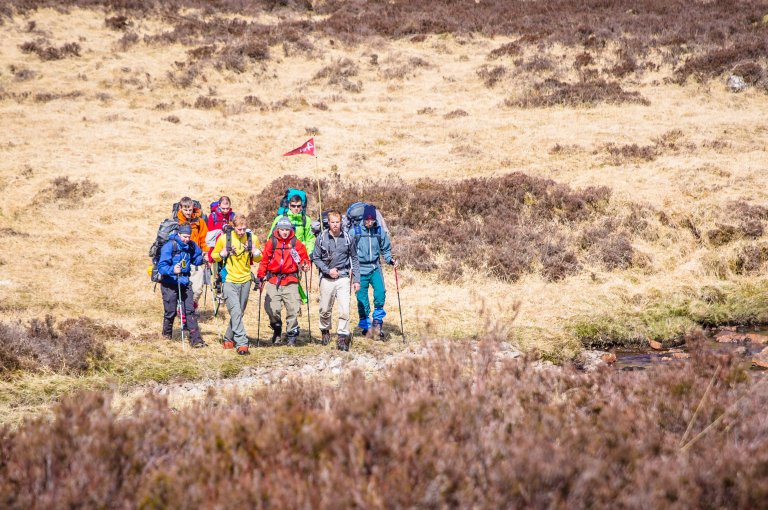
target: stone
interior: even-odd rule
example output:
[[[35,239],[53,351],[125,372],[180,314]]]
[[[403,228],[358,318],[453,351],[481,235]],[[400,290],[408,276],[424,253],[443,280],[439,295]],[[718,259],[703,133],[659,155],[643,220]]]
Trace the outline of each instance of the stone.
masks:
[[[768,335],[765,335],[757,333],[748,333],[744,336],[746,336],[747,340],[753,343],[764,344],[768,344]]]
[[[664,348],[661,342],[656,341],[651,339],[648,340],[651,349],[656,350],[663,350]]]
[[[688,359],[690,358],[690,354],[685,352],[676,352],[672,353],[672,358],[675,359]]]
[[[727,86],[731,92],[738,93],[743,91],[747,89],[748,85],[744,79],[740,76],[736,75],[730,75],[727,80]]]
[[[752,365],[762,368],[768,368],[768,347],[757,353],[752,356]]]
[[[715,336],[715,340],[720,343],[735,343],[739,342],[748,341],[747,335],[741,333],[730,331],[719,331]]]
[[[601,360],[605,363],[608,364],[612,364],[616,362],[617,358],[615,354],[613,353],[606,353],[601,356]]]

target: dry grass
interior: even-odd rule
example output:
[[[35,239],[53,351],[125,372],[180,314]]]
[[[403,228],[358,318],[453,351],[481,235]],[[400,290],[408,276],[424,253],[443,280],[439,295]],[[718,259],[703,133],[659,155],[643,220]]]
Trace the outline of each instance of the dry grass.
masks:
[[[338,173],[346,181],[395,175],[409,182],[425,177],[455,181],[468,178],[490,178],[516,171],[578,189],[607,185],[612,195],[610,215],[628,220],[639,206],[656,212],[636,219],[647,224],[631,238],[637,259],[625,270],[619,258],[613,271],[587,259],[578,274],[551,282],[535,267],[510,285],[490,278],[467,263],[461,275],[403,270],[400,276],[406,331],[430,331],[458,339],[476,334],[480,302],[506,309],[521,300],[517,341],[521,346],[566,356],[580,348],[569,321],[590,312],[628,312],[707,286],[740,285],[754,276],[763,262],[762,236],[734,216],[732,203],[766,204],[765,176],[768,96],[757,87],[737,95],[728,92],[719,77],[678,85],[669,81],[683,60],[672,61],[671,45],[651,49],[641,58],[622,41],[607,40],[601,51],[590,45],[602,34],[585,32],[580,42],[552,40],[539,49],[541,39],[425,32],[414,39],[362,38],[355,44],[309,32],[282,44],[244,48],[219,41],[170,41],[163,34],[183,25],[177,18],[113,13],[72,7],[63,12],[49,8],[3,16],[0,26],[0,110],[6,136],[0,143],[0,190],[7,198],[0,207],[0,240],[9,253],[21,254],[18,262],[0,261],[0,310],[23,321],[50,313],[59,319],[84,315],[111,323],[152,341],[131,347],[138,357],[129,369],[138,373],[146,366],[140,358],[156,349],[161,304],[146,277],[146,250],[170,204],[187,194],[207,203],[225,192],[232,197],[235,211],[246,213],[249,199],[280,175],[295,174],[306,179]],[[555,106],[520,109],[503,105],[513,91],[547,81],[555,86],[602,80],[638,94],[650,104],[593,102],[591,107],[562,102]],[[302,9],[253,12],[242,18],[269,27],[286,20],[297,30],[317,16]],[[315,133],[319,159],[279,156],[301,143],[308,132]],[[170,367],[171,373],[206,376],[200,366],[225,355],[211,349],[188,372],[186,360]],[[66,58],[47,60],[21,47],[39,38]],[[202,324],[204,337],[214,339],[221,324],[207,319]],[[389,322],[396,322],[396,298],[388,294]],[[255,302],[245,324],[255,336]],[[187,358],[169,349],[160,351],[173,360]],[[84,384],[105,385],[108,377],[94,377]],[[253,225],[262,239],[267,225]],[[386,274],[388,289],[394,289],[393,275]],[[145,378],[163,377],[149,369]]]

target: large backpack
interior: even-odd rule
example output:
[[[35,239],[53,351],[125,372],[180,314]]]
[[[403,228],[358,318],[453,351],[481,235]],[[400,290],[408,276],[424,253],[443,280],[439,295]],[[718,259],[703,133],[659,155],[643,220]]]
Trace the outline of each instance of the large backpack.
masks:
[[[207,216],[202,207],[201,203],[197,200],[193,200],[193,207],[199,209],[201,214],[201,218],[203,222],[207,223]],[[178,212],[180,209],[180,202],[175,202],[172,207],[172,213],[171,218],[178,218]]]
[[[169,239],[172,234],[178,234],[179,225],[175,216],[172,218],[168,218],[162,221],[159,226],[157,231],[156,238],[149,250],[148,254],[152,261],[151,281],[158,282],[163,278],[157,270],[157,264],[159,259],[160,251],[163,246]],[[174,256],[179,250],[177,245],[174,240],[173,251]]]
[[[298,275],[299,272],[298,267],[299,263],[295,260],[295,256],[294,256],[297,239],[294,234],[290,241],[291,251],[291,255],[294,259],[297,265],[297,271],[293,273],[281,273],[278,277],[278,281],[277,285],[279,286],[280,282],[284,276],[289,275]],[[269,260],[267,260],[266,265],[268,267],[274,257],[276,253],[279,240],[273,233],[270,237],[272,241],[272,254]],[[267,271],[266,276],[268,280],[275,274],[268,270]],[[281,253],[281,257],[284,257],[285,246],[279,249],[284,253]]]
[[[364,209],[368,204],[364,202],[356,202],[349,206],[343,219],[343,223],[342,227],[345,232],[353,231],[355,236],[359,237],[361,233],[360,226],[363,220]],[[388,234],[389,232],[386,222],[378,207],[376,209],[377,220],[376,220],[379,227]]]

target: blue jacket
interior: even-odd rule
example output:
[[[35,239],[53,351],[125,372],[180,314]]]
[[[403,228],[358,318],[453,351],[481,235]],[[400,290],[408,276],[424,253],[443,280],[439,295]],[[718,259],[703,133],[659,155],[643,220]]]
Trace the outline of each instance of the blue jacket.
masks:
[[[360,224],[358,228],[350,229],[349,234],[354,235],[356,242],[357,252],[361,275],[368,275],[380,267],[380,257],[383,257],[388,264],[392,264],[391,247],[390,240],[387,232],[376,224],[370,229],[366,229],[364,225]]]
[[[172,234],[167,242],[162,246],[157,266],[158,271],[162,276],[162,283],[176,286],[178,281],[181,285],[185,286],[189,284],[189,278],[192,265],[198,265],[203,264],[202,251],[196,243],[190,240],[186,245],[183,242],[176,234]],[[174,266],[179,263],[182,263],[182,272],[178,275],[174,274]]]

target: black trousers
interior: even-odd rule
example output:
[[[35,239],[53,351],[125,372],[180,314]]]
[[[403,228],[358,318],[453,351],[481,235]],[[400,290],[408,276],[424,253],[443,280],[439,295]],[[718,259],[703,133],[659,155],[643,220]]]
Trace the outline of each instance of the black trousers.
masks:
[[[174,321],[177,315],[179,289],[177,284],[168,284],[161,281],[161,290],[164,308],[163,335],[168,337],[172,337],[173,325]],[[202,342],[194,307],[193,294],[191,283],[186,285],[181,285],[181,296],[186,324],[185,328],[189,333],[189,338],[190,344],[194,344]]]

